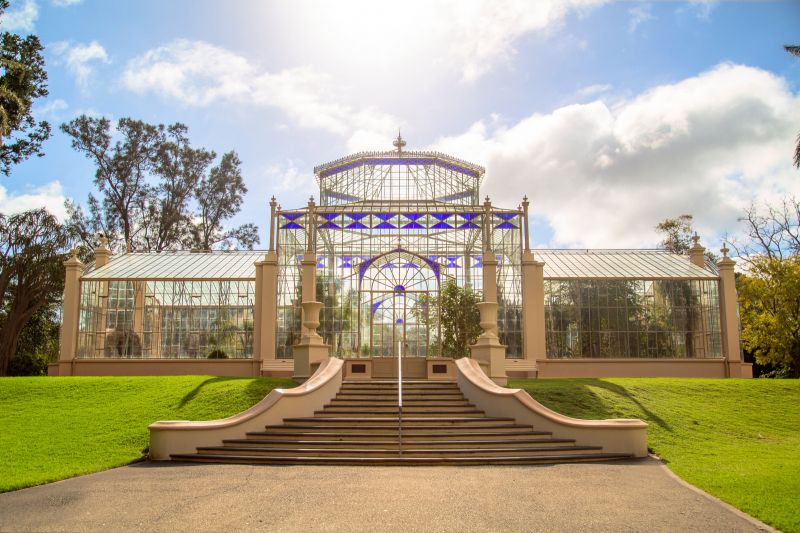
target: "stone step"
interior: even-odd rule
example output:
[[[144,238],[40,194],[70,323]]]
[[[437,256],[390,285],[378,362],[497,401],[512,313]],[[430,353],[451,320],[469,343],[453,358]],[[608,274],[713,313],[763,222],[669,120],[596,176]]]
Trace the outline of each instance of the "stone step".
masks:
[[[398,397],[397,391],[393,392],[382,393],[350,392],[340,392],[334,397],[337,399],[369,400],[379,400],[396,401]],[[412,400],[416,399],[435,400],[466,399],[462,393],[456,392],[451,393],[435,391],[419,393],[411,393],[404,391],[402,396],[404,400]]]
[[[557,439],[548,437],[511,439],[501,438],[481,440],[472,439],[468,440],[462,440],[456,437],[452,439],[402,439],[403,449],[426,449],[442,447],[463,449],[461,448],[474,449],[483,447],[504,448],[511,448],[537,446],[549,446],[555,448],[574,447],[575,439]],[[333,440],[288,440],[279,438],[227,439],[223,440],[223,445],[237,447],[268,448],[283,448],[289,446],[293,446],[301,448],[344,448],[376,446],[381,447],[398,445],[397,436],[393,438],[369,439],[360,438]]]
[[[290,435],[299,437],[304,435],[315,436],[346,436],[361,435],[367,437],[395,437],[399,432],[398,428],[360,426],[352,427],[297,426],[293,427],[284,427],[268,428],[264,431],[248,431],[246,436],[267,436]],[[534,431],[526,426],[473,427],[432,426],[428,427],[402,427],[403,438],[426,437],[443,437],[453,435],[469,436],[476,435],[493,436],[500,435],[507,437],[511,435],[525,435],[529,437],[539,435],[552,435],[550,431]]]
[[[305,448],[294,446],[288,446],[281,448],[261,448],[237,446],[220,446],[198,447],[198,454],[273,456],[340,457],[395,457],[399,456],[418,457],[472,457],[476,456],[493,457],[552,455],[564,455],[583,454],[587,452],[601,450],[596,446],[566,446],[557,447],[545,446],[506,448],[500,447],[464,448],[449,448],[445,447],[429,448],[409,448],[396,446],[392,447],[384,445],[380,446],[341,448]]]
[[[380,406],[366,407],[344,406],[326,406],[322,410],[314,412],[314,416],[377,416],[396,415],[400,412],[398,406]],[[435,407],[415,406],[403,406],[403,415],[408,416],[425,413],[432,416],[437,415],[442,416],[450,414],[459,415],[482,416],[485,412],[472,406],[439,406]]]
[[[440,405],[444,406],[463,405],[473,405],[466,398],[458,397],[440,399],[422,398],[407,398],[403,397],[403,406],[435,406]],[[398,406],[398,398],[374,399],[364,399],[342,398],[337,397],[329,401],[331,402],[327,405],[336,406],[351,406],[355,405],[380,406]]]
[[[517,425],[515,419],[508,417],[453,417],[449,416],[443,417],[421,417],[403,416],[402,421],[402,427],[427,426],[437,426],[441,425],[465,427],[510,425],[516,427],[527,427],[532,429],[531,425]],[[400,422],[399,417],[379,417],[298,417],[284,419],[284,424],[266,426],[270,427],[289,427],[297,425],[323,425],[328,427],[339,426],[353,426],[364,425],[396,428]]]
[[[341,465],[408,466],[436,466],[503,465],[546,464],[573,462],[593,462],[630,459],[631,455],[608,453],[589,453],[569,455],[560,454],[544,455],[495,457],[487,456],[457,457],[397,457],[391,458],[369,457],[320,457],[298,456],[289,457],[267,456],[199,454],[172,454],[172,459],[176,461],[204,463],[261,464],[292,465],[296,464]]]

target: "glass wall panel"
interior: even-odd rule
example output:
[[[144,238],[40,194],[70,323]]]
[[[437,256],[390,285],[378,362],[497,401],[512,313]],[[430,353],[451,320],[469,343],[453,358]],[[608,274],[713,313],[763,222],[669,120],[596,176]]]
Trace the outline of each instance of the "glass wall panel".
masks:
[[[451,279],[480,293],[483,287],[482,242],[483,215],[479,206],[454,206],[450,208],[423,202],[404,202],[395,206],[363,205],[335,209],[318,206],[315,216],[317,231],[317,259],[316,298],[323,303],[318,331],[336,357],[393,356],[395,343],[402,339],[408,356],[440,356],[441,325],[425,321],[423,305],[435,305],[440,285]],[[278,214],[278,254],[279,258],[277,358],[292,358],[292,345],[299,341],[301,333],[301,263],[307,244],[308,215],[305,209]],[[491,215],[493,249],[498,259],[499,334],[502,342],[508,346],[508,358],[522,358],[520,213],[499,211]]]
[[[722,358],[719,310],[718,280],[683,280],[545,280],[545,314],[548,358]]]
[[[253,337],[254,281],[104,281],[82,280],[78,346],[78,358],[253,358]]]

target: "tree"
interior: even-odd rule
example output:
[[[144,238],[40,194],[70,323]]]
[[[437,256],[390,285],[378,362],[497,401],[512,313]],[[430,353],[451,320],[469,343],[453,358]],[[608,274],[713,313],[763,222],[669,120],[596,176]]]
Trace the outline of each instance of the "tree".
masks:
[[[795,167],[800,169],[800,134],[798,134],[797,143],[795,150],[793,161]],[[784,47],[786,51],[793,55],[800,57],[800,46],[794,45],[785,45]]]
[[[228,248],[234,240],[241,246],[252,250],[254,244],[260,242],[255,224],[247,224],[225,231],[222,222],[234,216],[240,210],[244,195],[247,191],[242,178],[240,167],[241,163],[235,151],[224,154],[218,166],[212,168],[208,174],[200,179],[195,191],[195,195],[198,204],[197,221],[192,227],[189,243],[196,249],[211,250],[213,246],[220,244]]]
[[[10,364],[16,353],[21,334],[28,321],[44,308],[58,301],[63,291],[64,277],[63,263],[69,239],[68,233],[46,209],[38,209],[10,216],[0,215],[0,375],[7,375]]]
[[[41,145],[51,134],[50,125],[45,121],[36,122],[31,112],[33,101],[38,98],[47,96],[47,79],[42,52],[43,48],[37,36],[29,35],[24,38],[18,35],[4,31],[0,36],[0,172],[8,176],[12,167],[34,155],[42,156]],[[0,17],[9,6],[9,0],[0,0]]]
[[[787,197],[778,206],[765,204],[761,205],[755,203],[745,210],[745,216],[739,219],[744,223],[747,241],[743,242],[736,241],[730,242],[740,261],[750,264],[753,258],[765,257],[778,260],[800,255],[800,200],[794,197]]]
[[[663,235],[663,240],[659,243],[662,248],[673,253],[680,254],[687,254],[691,245],[691,238],[693,233],[692,226],[693,216],[689,214],[684,214],[674,218],[669,218],[656,225],[655,229],[659,233]]]
[[[742,337],[744,348],[754,354],[757,362],[762,365],[772,365],[792,377],[800,377],[800,257],[792,257],[784,259],[764,256],[751,259],[747,276],[740,276],[738,285],[740,310],[742,325]]]
[[[692,238],[695,233],[693,227],[693,215],[689,214],[684,214],[674,218],[668,218],[655,226],[656,231],[663,235],[663,239],[659,244],[660,248],[673,253],[684,255],[688,254],[692,244]],[[712,252],[706,249],[705,256],[710,262],[716,262],[719,258]]]
[[[100,194],[100,199],[90,193],[87,204],[88,214],[75,204],[68,204],[68,226],[88,247],[92,247],[95,234],[102,231],[108,238],[114,250],[159,252],[187,246],[207,250],[217,246],[231,246],[233,241],[250,250],[258,241],[257,227],[249,223],[226,231],[223,225],[240,210],[246,189],[241,175],[239,159],[234,152],[224,154],[219,165],[209,168],[217,156],[215,152],[191,147],[187,127],[178,123],[169,126],[148,124],[142,121],[125,118],[118,121],[116,128],[120,140],[112,144],[111,125],[109,119],[81,116],[60,127],[71,138],[73,148],[91,160],[96,168],[94,181]]]
[[[441,355],[456,358],[470,355],[469,346],[475,343],[482,330],[480,326],[480,316],[477,304],[481,301],[479,295],[469,287],[460,287],[454,280],[448,279],[441,288],[438,298],[427,296],[420,299],[420,304],[415,307],[420,323],[424,325],[440,324],[442,337],[438,339],[441,346]]]

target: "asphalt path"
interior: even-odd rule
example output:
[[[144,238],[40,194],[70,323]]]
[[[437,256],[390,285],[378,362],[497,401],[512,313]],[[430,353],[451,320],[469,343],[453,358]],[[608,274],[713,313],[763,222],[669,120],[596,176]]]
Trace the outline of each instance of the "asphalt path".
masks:
[[[197,465],[170,463],[142,463],[0,495],[0,531],[4,532],[251,531],[308,532],[433,531],[615,531],[667,532],[686,531],[770,531],[766,526],[677,479],[656,459],[638,461],[520,467],[364,467]]]

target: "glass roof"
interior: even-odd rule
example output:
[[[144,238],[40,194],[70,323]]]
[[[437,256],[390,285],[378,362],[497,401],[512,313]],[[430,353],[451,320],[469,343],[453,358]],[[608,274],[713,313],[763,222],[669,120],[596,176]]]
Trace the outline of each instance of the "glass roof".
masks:
[[[130,253],[112,257],[109,263],[84,275],[82,279],[137,279],[160,280],[172,279],[195,280],[212,280],[216,279],[235,280],[249,280],[255,278],[255,262],[264,259],[265,251],[247,251],[200,253],[186,252],[146,253]]]
[[[593,279],[667,279],[671,278],[690,279],[717,279],[719,274],[692,264],[687,256],[675,254],[660,250],[537,250],[533,250],[536,259],[545,262],[544,275],[545,279],[572,279],[576,278]]]

